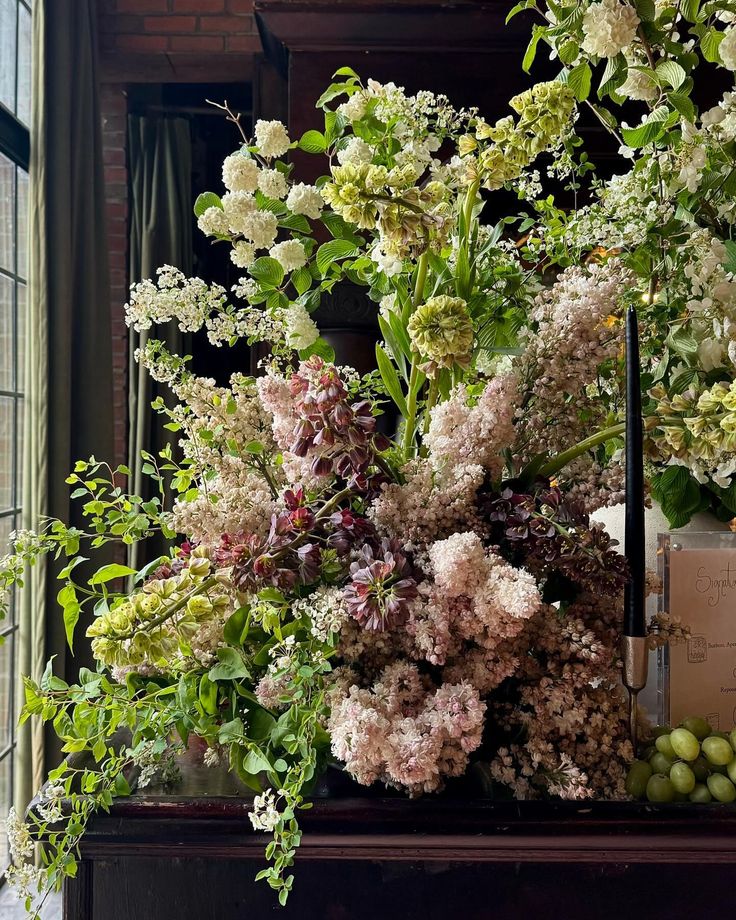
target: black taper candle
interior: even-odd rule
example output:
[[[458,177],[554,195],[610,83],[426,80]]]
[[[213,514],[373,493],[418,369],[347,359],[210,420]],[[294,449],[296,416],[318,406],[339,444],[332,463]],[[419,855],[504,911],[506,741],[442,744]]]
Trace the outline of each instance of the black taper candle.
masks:
[[[629,569],[629,580],[625,588],[624,631],[625,636],[645,636],[645,553],[643,431],[641,400],[639,343],[637,313],[633,307],[629,307],[626,316],[626,489],[625,552]]]

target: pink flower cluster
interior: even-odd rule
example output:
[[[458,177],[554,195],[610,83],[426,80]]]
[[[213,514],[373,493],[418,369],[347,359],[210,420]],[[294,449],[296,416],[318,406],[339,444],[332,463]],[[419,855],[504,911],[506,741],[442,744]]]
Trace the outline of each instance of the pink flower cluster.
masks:
[[[468,756],[480,745],[485,709],[476,689],[466,682],[454,684],[445,683],[435,689],[420,674],[415,664],[396,662],[384,670],[370,690],[355,686],[333,707],[329,722],[333,751],[359,783],[369,785],[377,780],[404,788],[412,794],[434,791],[441,787],[444,776],[460,776],[467,768]]]

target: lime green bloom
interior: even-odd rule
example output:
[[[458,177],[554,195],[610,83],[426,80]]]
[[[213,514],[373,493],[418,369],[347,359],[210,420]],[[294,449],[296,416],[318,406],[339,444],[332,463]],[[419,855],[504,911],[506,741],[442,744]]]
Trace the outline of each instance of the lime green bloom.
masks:
[[[473,345],[473,328],[465,300],[445,295],[439,295],[428,300],[415,311],[408,323],[408,331],[412,347],[430,362],[426,367],[429,373],[437,367],[451,367],[455,364],[465,367],[469,364]]]

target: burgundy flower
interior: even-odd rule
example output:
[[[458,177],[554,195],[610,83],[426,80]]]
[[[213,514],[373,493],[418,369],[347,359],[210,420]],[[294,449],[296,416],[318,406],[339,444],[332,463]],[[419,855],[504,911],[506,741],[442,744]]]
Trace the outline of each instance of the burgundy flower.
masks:
[[[340,509],[332,514],[329,519],[329,525],[335,529],[328,536],[328,545],[334,549],[341,556],[346,555],[358,543],[364,543],[369,538],[375,539],[375,529],[371,522],[364,518],[357,515],[350,509]]]
[[[376,551],[369,543],[363,546],[356,561],[351,564],[350,571],[351,581],[343,590],[351,615],[367,629],[382,631],[397,625],[408,616],[409,602],[417,597],[417,583],[412,574],[411,566],[396,541],[384,539]]]

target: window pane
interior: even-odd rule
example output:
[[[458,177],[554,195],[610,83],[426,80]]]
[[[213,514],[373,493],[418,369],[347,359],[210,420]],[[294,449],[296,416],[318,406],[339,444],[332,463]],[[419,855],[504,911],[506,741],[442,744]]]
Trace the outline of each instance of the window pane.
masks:
[[[14,399],[9,397],[0,397],[0,511],[11,509],[13,500],[13,479],[15,450],[14,437]]]
[[[0,390],[13,390],[14,386],[13,376],[14,360],[13,335],[13,301],[14,281],[0,274]]]
[[[11,632],[0,646],[0,753],[11,743],[13,736],[13,727],[14,719],[12,705],[13,689],[13,671],[14,637]]]
[[[19,3],[18,20],[18,45],[17,52],[18,56],[17,85],[17,118],[26,125],[30,125],[31,72],[31,14],[23,5]]]
[[[0,47],[3,51],[0,55],[0,101],[10,112],[15,112],[16,53],[16,32],[17,0],[0,0]]]
[[[17,275],[23,279],[27,279],[27,261],[28,241],[27,237],[28,217],[28,173],[18,166],[16,175],[17,189],[17,234],[16,238],[17,252]]]
[[[0,154],[0,268],[10,272],[14,272],[15,207],[15,166],[8,158]],[[1,5],[5,0],[0,0]]]
[[[11,532],[17,529],[16,520],[16,515],[8,515],[0,519],[0,556],[10,551],[9,539]],[[5,628],[15,622],[15,603],[16,595],[14,590],[10,598],[8,618],[4,621],[0,621],[0,629]],[[2,681],[0,679],[0,712],[2,709],[3,697],[4,691]],[[2,659],[2,646],[0,646],[0,659]],[[2,743],[0,743],[0,750],[2,750]],[[0,717],[0,725],[3,723]],[[0,735],[2,731],[0,726]]]
[[[6,828],[6,816],[11,804],[11,758],[7,755],[0,763],[0,872],[3,872],[9,866],[9,861]]]

